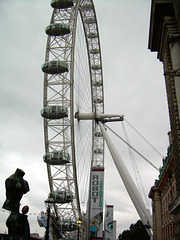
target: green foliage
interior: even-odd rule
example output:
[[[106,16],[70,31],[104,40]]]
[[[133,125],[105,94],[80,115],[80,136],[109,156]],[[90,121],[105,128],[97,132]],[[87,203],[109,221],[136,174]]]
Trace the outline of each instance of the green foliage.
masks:
[[[118,239],[121,240],[150,240],[150,238],[141,220],[138,220],[135,224],[131,224],[129,230],[126,230],[122,232],[123,233],[118,236]]]

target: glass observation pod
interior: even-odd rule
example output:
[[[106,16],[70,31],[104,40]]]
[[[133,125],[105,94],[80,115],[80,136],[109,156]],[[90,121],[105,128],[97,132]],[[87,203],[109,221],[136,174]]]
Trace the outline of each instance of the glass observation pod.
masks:
[[[37,220],[40,227],[46,227],[47,223],[47,212],[43,211],[41,211],[41,213],[37,216]]]
[[[103,100],[100,98],[96,98],[98,99],[94,99],[94,103],[98,104],[99,103],[103,103]]]
[[[46,34],[52,36],[62,36],[70,33],[70,28],[68,24],[58,23],[54,24],[52,24],[47,26],[45,29]]]
[[[95,81],[97,82],[93,82],[93,86],[97,86],[98,87],[102,86],[102,81]]]
[[[103,136],[102,132],[95,132],[95,137],[102,137]]]
[[[68,64],[66,62],[62,61],[47,61],[49,62],[45,62],[42,66],[42,70],[44,73],[51,74],[60,74],[66,72],[68,72]]]
[[[69,203],[73,201],[73,194],[71,192],[63,191],[54,191],[54,192],[49,194],[48,199],[45,201],[48,203]]]
[[[99,154],[103,154],[103,150],[99,148],[95,149],[94,148],[94,153]]]
[[[58,220],[56,223],[59,228],[63,231],[73,231],[78,229],[78,227],[76,223],[76,221],[68,220]]]
[[[96,21],[95,18],[87,18],[85,21],[85,23],[89,24],[93,24],[97,22]]]
[[[90,52],[92,54],[99,54],[100,52],[100,50],[98,49],[91,49]]]
[[[62,152],[49,152],[45,154],[44,153],[43,159],[45,163],[52,165],[62,165],[70,162],[70,155],[68,153]]]
[[[93,70],[100,70],[101,69],[101,65],[94,65],[90,68]]]
[[[68,111],[66,107],[60,106],[48,106],[44,107],[41,111],[41,116],[47,119],[61,119],[67,117],[68,117]]]
[[[97,33],[94,33],[92,32],[88,34],[87,37],[90,38],[96,38],[98,36]]]
[[[73,5],[73,0],[52,0],[51,3],[51,7],[58,9],[68,8],[73,6],[74,4]]]

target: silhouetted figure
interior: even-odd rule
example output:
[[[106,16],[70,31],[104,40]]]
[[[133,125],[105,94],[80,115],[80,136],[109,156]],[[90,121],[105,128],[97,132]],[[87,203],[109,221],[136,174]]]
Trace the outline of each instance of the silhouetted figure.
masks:
[[[20,228],[21,235],[25,235],[26,237],[30,237],[30,229],[28,220],[28,216],[24,214],[26,214],[29,210],[29,207],[28,206],[24,206],[22,209],[22,214],[19,214],[19,218]]]
[[[10,211],[18,211],[19,213],[19,208],[21,197],[22,199],[23,194],[25,194],[30,190],[29,187],[28,182],[23,179],[23,177],[25,174],[22,170],[17,168],[14,174],[7,178],[5,182],[6,192],[6,200],[3,205],[3,208]]]
[[[12,236],[17,235],[25,236],[27,238],[31,237],[30,236],[30,232],[29,225],[26,213],[28,212],[29,208],[28,206],[24,206],[22,209],[22,215],[19,211],[20,201],[23,195],[24,194],[25,194],[29,191],[29,187],[28,182],[23,179],[23,177],[25,174],[22,170],[17,168],[14,174],[7,178],[5,182],[6,192],[6,199],[3,205],[3,208],[7,210],[12,211],[11,212],[6,222],[6,226],[8,227],[8,234]]]

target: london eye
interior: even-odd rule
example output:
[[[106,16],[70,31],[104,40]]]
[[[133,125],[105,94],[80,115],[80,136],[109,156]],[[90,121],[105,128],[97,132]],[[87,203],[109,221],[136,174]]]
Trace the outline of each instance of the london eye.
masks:
[[[53,205],[55,219],[57,219],[62,232],[67,231],[74,230],[73,225],[79,219],[83,220],[83,226],[87,220],[88,198],[89,194],[90,171],[93,166],[100,167],[104,167],[104,142],[102,134],[98,125],[95,121],[84,121],[79,119],[79,113],[90,113],[102,114],[104,110],[103,80],[100,42],[96,15],[94,5],[92,0],[51,0],[51,6],[53,9],[50,25],[46,27],[47,41],[45,59],[45,63],[41,66],[44,73],[44,99],[43,108],[40,113],[44,119],[44,128],[45,150],[44,160],[47,165],[47,169],[50,189],[50,193],[46,202]],[[66,221],[68,224],[69,228],[63,229]]]
[[[152,220],[150,215],[144,203],[139,194],[135,184],[124,163],[114,147],[104,127],[106,122],[119,121],[123,121],[124,117],[123,115],[104,114],[104,105],[103,82],[102,66],[100,42],[96,15],[94,5],[92,0],[52,0],[51,3],[53,10],[51,21],[45,30],[48,36],[45,57],[45,61],[41,68],[44,73],[44,102],[41,114],[44,119],[44,128],[45,148],[44,161],[47,165],[47,168],[50,190],[46,203],[50,210],[50,205],[53,209],[51,216],[51,234],[66,237],[79,228],[76,223],[82,222],[82,229],[83,239],[89,236],[89,229],[91,216],[92,188],[98,188],[91,185],[92,176],[98,177],[91,172],[93,171],[104,171],[104,139],[109,149],[117,169],[123,181],[129,195],[150,236],[151,236]],[[92,217],[98,220],[98,225],[102,225],[103,221],[103,207],[101,202],[101,211]],[[95,194],[99,195],[102,203],[103,194],[103,179],[99,188],[102,193],[96,191]],[[97,238],[102,235],[102,230],[96,230]],[[101,232],[99,236],[97,235],[98,231]]]

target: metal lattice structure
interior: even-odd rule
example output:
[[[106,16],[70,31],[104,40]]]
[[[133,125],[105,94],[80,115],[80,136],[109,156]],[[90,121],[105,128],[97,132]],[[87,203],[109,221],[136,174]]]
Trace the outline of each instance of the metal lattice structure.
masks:
[[[73,197],[73,201],[55,201],[54,206],[54,213],[58,219],[72,219],[76,220],[82,217],[82,212],[86,213],[87,209],[90,173],[91,166],[104,167],[104,142],[102,134],[98,125],[93,121],[79,121],[75,117],[77,112],[85,112],[104,113],[103,81],[101,55],[99,35],[95,10],[94,5],[92,0],[62,0],[53,0],[50,5],[54,8],[50,24],[45,30],[48,35],[45,59],[45,63],[42,67],[44,74],[44,107],[42,111],[42,116],[44,117],[45,157],[47,161],[47,168],[50,190],[50,197],[56,192],[67,193],[72,193]],[[60,158],[65,160],[65,156],[68,160],[66,163],[58,162]],[[53,156],[57,157],[56,165],[53,161]]]

